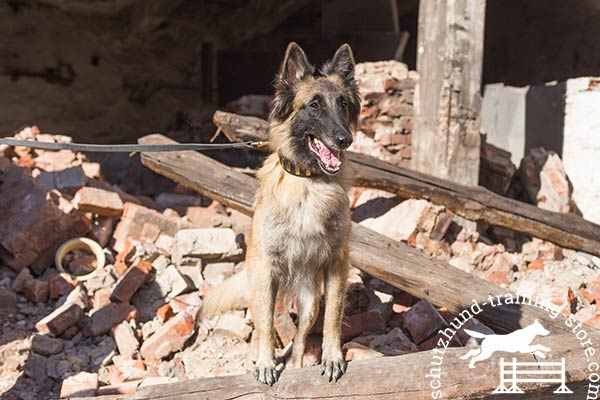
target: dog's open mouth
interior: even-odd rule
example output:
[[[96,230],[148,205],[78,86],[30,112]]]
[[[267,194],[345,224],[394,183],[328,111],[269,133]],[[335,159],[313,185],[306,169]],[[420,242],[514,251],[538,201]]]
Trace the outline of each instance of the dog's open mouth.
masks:
[[[341,151],[338,149],[333,149],[326,146],[325,144],[315,137],[309,134],[308,139],[308,144],[310,149],[318,158],[320,166],[323,171],[328,174],[336,174],[340,169],[342,163],[341,158]]]

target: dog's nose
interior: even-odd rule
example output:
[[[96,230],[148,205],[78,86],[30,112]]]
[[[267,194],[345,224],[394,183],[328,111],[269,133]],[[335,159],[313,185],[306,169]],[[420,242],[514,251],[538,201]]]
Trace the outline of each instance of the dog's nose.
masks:
[[[347,133],[339,133],[336,138],[337,138],[337,143],[338,145],[341,149],[345,149],[349,147],[352,143],[353,142],[351,134]]]

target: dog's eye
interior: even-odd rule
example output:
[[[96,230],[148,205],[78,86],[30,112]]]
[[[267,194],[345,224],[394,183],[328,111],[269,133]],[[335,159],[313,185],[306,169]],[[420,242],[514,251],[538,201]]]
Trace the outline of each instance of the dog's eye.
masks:
[[[348,102],[344,100],[343,101],[342,99],[341,104],[344,109],[347,109],[348,107]]]
[[[318,102],[316,101],[314,101],[308,104],[308,105],[310,109],[314,111],[318,111],[320,108],[320,106]]]

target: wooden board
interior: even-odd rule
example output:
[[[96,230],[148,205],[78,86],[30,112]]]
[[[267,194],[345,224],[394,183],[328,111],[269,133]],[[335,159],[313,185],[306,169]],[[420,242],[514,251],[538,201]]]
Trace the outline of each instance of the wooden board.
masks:
[[[600,226],[573,214],[561,214],[541,209],[535,206],[501,196],[481,187],[473,187],[459,184],[404,168],[395,166],[365,154],[347,152],[348,158],[353,162],[356,173],[354,185],[385,190],[406,198],[422,198],[445,207],[464,218],[510,229],[534,237],[549,241],[563,247],[580,250],[600,257]],[[218,111],[213,116],[214,123],[221,128],[230,140],[267,140],[267,122],[259,118],[242,116]]]
[[[434,259],[419,251],[361,226],[353,223],[351,239],[351,261],[352,265],[419,298],[426,298],[437,307],[447,307],[450,312],[457,314],[470,306],[474,298],[483,303],[490,295],[501,295],[509,292],[505,289],[460,270],[443,261]],[[197,152],[173,152],[169,153],[150,153],[142,154],[142,163],[156,172],[248,215],[252,215],[254,195],[257,189],[257,181],[227,166]],[[531,306],[511,307],[487,309],[478,315],[479,319],[499,332],[510,331],[526,325],[537,318],[547,320],[548,327],[552,326],[560,332],[566,329],[561,321],[549,320],[547,314],[539,309]],[[149,135],[140,139],[140,143],[175,143],[162,135]]]
[[[485,12],[485,0],[421,0],[419,6],[417,70],[419,76],[414,97],[415,112],[412,139],[412,169],[466,185],[476,186],[478,182],[480,151],[480,135],[481,79],[483,60],[483,47]]]
[[[319,375],[319,367],[314,367],[283,371],[280,381],[271,387],[256,382],[253,376],[247,375],[197,379],[171,384],[139,388],[133,399],[221,400],[230,399],[382,399],[430,400],[434,391],[430,385],[437,386],[434,379],[425,377],[437,367],[434,350],[406,355],[350,362],[345,376],[338,383],[328,383]],[[499,357],[512,359],[513,355],[506,353],[496,353],[489,359],[476,364],[476,369],[469,369],[468,362],[459,359],[468,350],[463,347],[445,350],[441,370],[440,389],[446,399],[484,399],[503,400],[521,398],[516,394],[493,395],[492,391],[499,386]],[[567,386],[575,394],[560,396],[551,393],[559,386],[555,383],[537,384],[519,384],[526,393],[520,396],[529,400],[566,399],[583,399],[587,397],[588,363],[577,339],[572,333],[535,339],[535,343],[544,344],[553,350],[548,360],[558,361],[565,356],[567,373]],[[519,362],[533,362],[538,364],[529,368],[541,370],[540,360],[531,355],[517,355]],[[591,337],[596,344],[600,341],[600,334],[594,333]]]

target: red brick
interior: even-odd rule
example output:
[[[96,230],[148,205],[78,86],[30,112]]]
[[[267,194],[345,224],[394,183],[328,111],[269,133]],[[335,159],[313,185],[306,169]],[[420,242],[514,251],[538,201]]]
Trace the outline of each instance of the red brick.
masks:
[[[544,268],[545,266],[543,261],[539,259],[536,259],[527,265],[528,270],[544,270]]]
[[[111,295],[111,301],[128,302],[138,289],[142,286],[145,281],[147,276],[152,269],[152,265],[140,258],[138,258],[121,277],[116,284]]]
[[[48,282],[38,279],[30,279],[25,283],[24,290],[24,294],[30,301],[35,302],[45,302],[48,298]]]
[[[588,301],[591,302],[596,301],[597,303],[600,298],[600,282],[598,281],[593,281],[586,286],[586,288],[582,288],[580,291],[581,295]]]
[[[73,201],[81,212],[90,212],[101,216],[110,217],[117,217],[121,215],[123,211],[123,202],[117,193],[102,189],[90,187],[83,187],[76,192]]]
[[[35,325],[36,329],[42,334],[52,333],[56,336],[67,330],[70,327],[74,325],[82,319],[84,315],[84,310],[86,306],[87,300],[84,290],[79,286],[77,290],[73,290],[67,297],[66,301],[63,304],[41,320]]]
[[[180,227],[180,222],[176,219],[169,218],[155,210],[150,209],[133,203],[128,202],[124,204],[123,214],[120,221],[115,230],[113,236],[115,240],[114,249],[119,252],[122,251],[125,245],[125,241],[130,238],[139,240],[143,238],[142,232],[144,228],[144,224],[148,223],[156,225],[161,233],[168,235],[173,236],[177,233]]]
[[[0,208],[3,212],[3,225],[11,228],[0,231],[0,244],[4,250],[0,255],[3,263],[18,271],[26,267],[36,273],[41,273],[53,260],[55,252],[59,245],[71,238],[85,234],[90,228],[89,224],[85,223],[77,212],[65,212],[58,207],[61,200],[66,201],[58,192],[50,192],[44,187],[35,181],[24,169],[13,166],[9,166],[2,176],[3,183],[0,187]]]
[[[83,397],[94,397],[98,388],[98,374],[96,373],[80,372],[63,380],[60,393],[60,398]]]
[[[52,275],[49,279],[49,291],[51,299],[57,299],[62,296],[70,293],[78,284],[76,280],[71,278],[69,274],[61,273],[56,275]]]
[[[14,280],[12,285],[12,289],[16,292],[22,292],[24,289],[26,282],[33,279],[33,278],[29,269],[27,268],[23,268],[17,275]]]
[[[93,309],[96,310],[109,305],[111,303],[110,298],[112,291],[109,287],[103,287],[105,288],[98,289],[94,294],[94,296],[92,300],[93,302]]]
[[[156,314],[161,320],[163,323],[170,319],[170,318],[174,316],[174,314],[173,310],[169,304],[165,304],[163,305],[157,309]]]
[[[361,344],[353,342],[345,343],[342,350],[345,352],[345,359],[346,361],[370,359],[384,356],[384,354],[377,351]]]
[[[344,317],[342,324],[342,337],[344,341],[348,340],[367,332],[374,332],[383,330],[386,324],[380,312],[375,310],[371,310],[365,312]]]
[[[119,303],[112,303],[98,310],[92,314],[91,319],[90,333],[95,336],[101,335],[109,332],[116,325],[124,321],[136,318],[137,311],[135,307],[127,303],[121,302]]]
[[[439,313],[427,300],[423,299],[411,307],[406,313],[402,314],[402,328],[410,334],[413,341],[417,344],[421,344],[432,336],[441,329],[445,328],[447,325],[443,318]]]
[[[198,307],[200,306],[202,302],[200,298],[200,293],[196,292],[186,294],[182,295],[176,297],[169,302],[169,305],[172,309],[175,314],[177,314],[191,306]]]
[[[186,310],[178,314],[172,318],[160,328],[141,345],[141,353],[145,360],[154,359],[160,359],[167,356],[171,353],[182,349],[187,339],[194,333],[195,327],[195,323],[196,311],[190,311]]]
[[[139,347],[139,343],[136,337],[133,329],[127,321],[124,321],[119,324],[115,326],[112,330],[113,337],[115,341],[120,354],[123,356],[129,356],[135,353]]]
[[[498,285],[509,285],[511,282],[510,275],[511,277],[511,272],[509,271],[493,271],[488,274],[486,279],[490,282],[495,284]]]
[[[136,381],[145,378],[147,374],[145,362],[141,360],[136,360],[126,357],[119,357],[114,358],[114,365],[110,366],[109,369],[108,380],[113,386],[127,381]]]

